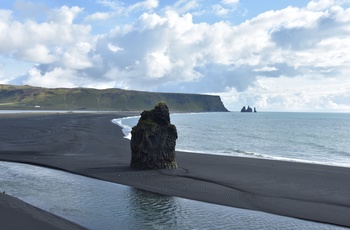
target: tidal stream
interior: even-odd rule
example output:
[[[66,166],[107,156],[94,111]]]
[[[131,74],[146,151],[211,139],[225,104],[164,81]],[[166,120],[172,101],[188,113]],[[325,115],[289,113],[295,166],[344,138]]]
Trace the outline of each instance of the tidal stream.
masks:
[[[101,230],[116,229],[347,229],[335,226],[307,221],[260,212],[240,209],[190,200],[176,197],[165,196],[148,192],[117,184],[89,178],[57,170],[25,164],[5,162],[0,162],[0,191],[19,198],[26,202],[91,229]]]

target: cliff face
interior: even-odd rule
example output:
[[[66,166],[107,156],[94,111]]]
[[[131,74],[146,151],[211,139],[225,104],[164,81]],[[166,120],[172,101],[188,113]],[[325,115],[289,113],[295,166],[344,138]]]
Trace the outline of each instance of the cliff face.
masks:
[[[186,112],[194,112],[219,111],[221,112],[228,111],[224,106],[219,96],[192,94],[168,93],[160,93],[136,91],[116,89],[110,89],[100,90],[88,88],[57,88],[53,89],[27,86],[22,86],[0,85],[0,109],[14,109],[27,110],[32,109],[55,110],[136,110],[138,111],[152,109],[154,105],[163,100],[173,111]]]

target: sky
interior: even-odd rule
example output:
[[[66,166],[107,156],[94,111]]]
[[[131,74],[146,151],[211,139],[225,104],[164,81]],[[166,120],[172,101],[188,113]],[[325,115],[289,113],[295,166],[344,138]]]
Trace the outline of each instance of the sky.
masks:
[[[258,111],[350,112],[350,0],[216,0],[147,0],[143,1],[91,0],[17,0],[0,2],[0,84],[27,85],[53,88],[64,87],[117,88],[157,92],[197,93],[219,95],[227,109],[233,111],[239,110],[244,106],[256,107]]]

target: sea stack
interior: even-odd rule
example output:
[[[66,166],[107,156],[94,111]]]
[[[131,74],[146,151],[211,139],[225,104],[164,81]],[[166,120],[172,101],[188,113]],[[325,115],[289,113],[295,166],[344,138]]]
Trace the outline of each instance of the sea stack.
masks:
[[[175,157],[175,148],[177,136],[177,131],[175,126],[170,123],[170,115],[168,107],[164,102],[160,102],[155,106],[153,110],[147,111],[143,111],[137,125],[133,127],[131,132],[132,136],[130,145],[131,147],[131,161],[130,166],[134,168],[145,169],[172,169],[177,168],[177,163]]]
[[[243,108],[242,107],[241,112],[253,112],[253,111],[252,109],[249,105],[247,109],[244,105]]]

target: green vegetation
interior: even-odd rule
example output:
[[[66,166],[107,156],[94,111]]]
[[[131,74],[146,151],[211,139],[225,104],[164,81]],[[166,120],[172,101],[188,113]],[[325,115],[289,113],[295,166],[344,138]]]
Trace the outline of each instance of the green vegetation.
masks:
[[[56,89],[26,86],[0,85],[0,109],[35,110],[82,110],[115,111],[139,111],[152,109],[154,105],[161,101],[167,104],[172,111],[184,112],[221,111],[227,111],[222,102],[219,96],[192,94],[168,93],[160,93],[136,91],[117,89],[110,89],[100,90],[88,88],[54,88]]]

